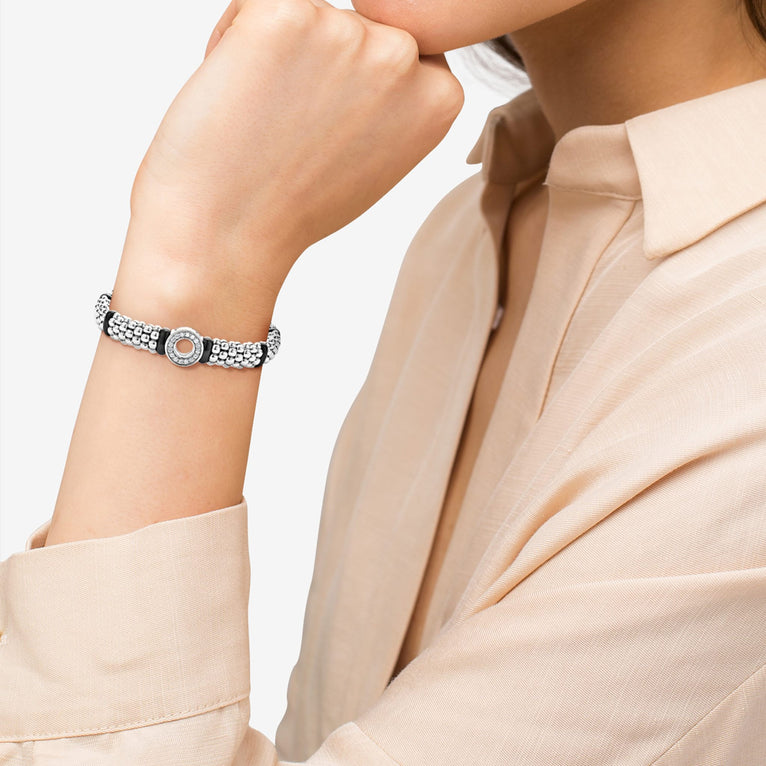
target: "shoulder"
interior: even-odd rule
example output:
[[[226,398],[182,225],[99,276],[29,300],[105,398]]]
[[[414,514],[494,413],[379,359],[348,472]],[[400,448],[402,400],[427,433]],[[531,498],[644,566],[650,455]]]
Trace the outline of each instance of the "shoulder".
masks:
[[[766,366],[766,205],[762,205],[735,218],[692,245],[663,257],[641,282],[617,314],[609,330],[613,333],[612,349],[616,360],[655,359],[646,383],[656,382],[657,372],[666,373],[686,358],[692,356],[722,365],[739,363],[754,373],[762,373],[766,367],[755,366],[756,359]],[[734,355],[739,347],[741,356]]]
[[[741,214],[724,223],[696,242],[683,249],[662,258],[651,278],[660,284],[665,281],[678,283],[687,289],[691,288],[704,289],[712,277],[724,278],[724,284],[718,287],[728,286],[741,289],[757,289],[766,285],[766,202]]]
[[[685,359],[689,361],[688,375],[696,375],[692,364],[705,366],[708,375],[719,378],[722,386],[726,386],[726,379],[736,372],[740,383],[756,384],[751,394],[757,396],[766,373],[766,205],[762,205],[732,220],[693,245],[664,258],[638,288],[626,308],[635,330],[636,349],[646,357],[656,357],[656,371],[668,376],[674,369],[678,375]],[[766,400],[766,389],[760,389],[760,397]]]
[[[557,396],[552,399],[544,417],[568,426],[560,447],[569,455],[567,472],[578,466],[589,475],[610,476],[599,460],[620,468],[615,474],[620,487],[640,491],[694,462],[704,467],[706,459],[724,461],[726,455],[745,450],[762,454],[766,444],[766,206],[738,217],[691,246],[662,258],[636,287],[584,353]]]
[[[485,183],[479,172],[464,180],[445,194],[421,223],[408,246],[397,275],[382,332],[381,340],[384,347],[386,336],[397,337],[396,345],[401,346],[402,332],[407,338],[427,313],[435,291],[451,269],[458,268],[469,277],[476,272],[470,264],[480,255],[480,242],[488,230],[481,209],[481,198]]]
[[[481,210],[481,198],[485,182],[480,172],[470,176],[446,193],[427,216],[416,232],[408,248],[402,263],[399,282],[412,276],[416,276],[421,279],[443,272],[445,259],[459,251],[474,246],[486,227]]]
[[[736,218],[694,245],[665,257],[640,283],[589,348],[541,417],[540,427],[555,450],[533,478],[543,504],[539,513],[544,522],[528,552],[517,557],[520,568],[544,551],[551,556],[519,590],[551,588],[554,584],[679,575],[763,566],[766,556],[765,514],[766,473],[761,469],[766,459],[766,206]]]
[[[480,214],[480,199],[486,183],[480,171],[469,176],[446,193],[436,205],[424,221],[423,226],[426,230],[435,227],[438,232],[446,225],[448,226],[458,219],[463,222],[468,218],[478,222]]]

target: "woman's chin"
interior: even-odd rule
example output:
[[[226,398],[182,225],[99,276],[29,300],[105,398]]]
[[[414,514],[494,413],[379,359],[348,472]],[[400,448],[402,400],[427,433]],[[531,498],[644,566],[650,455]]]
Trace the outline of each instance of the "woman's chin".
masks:
[[[462,41],[460,31],[439,23],[442,14],[433,8],[433,0],[420,2],[416,0],[351,0],[355,10],[373,21],[402,29],[410,33],[415,39],[422,55],[438,54],[468,44]]]

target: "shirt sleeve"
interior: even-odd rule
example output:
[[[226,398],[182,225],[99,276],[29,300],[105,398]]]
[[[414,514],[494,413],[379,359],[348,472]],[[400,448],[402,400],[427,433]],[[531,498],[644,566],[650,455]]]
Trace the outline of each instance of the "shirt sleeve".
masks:
[[[474,763],[535,766],[590,764],[674,766],[728,766],[761,763],[766,752],[766,582],[764,522],[766,443],[751,439],[672,473],[611,515],[617,520],[585,535],[510,592],[456,624],[451,624],[391,682],[372,708],[334,730],[305,763],[314,766],[412,766]],[[157,764],[163,766],[287,766],[269,739],[249,726],[248,590],[247,504],[244,498],[238,505],[160,523],[124,535],[40,547],[44,538],[37,530],[24,550],[0,564],[0,764]],[[624,527],[640,516],[645,530],[639,539],[625,540]],[[742,540],[737,555],[720,556],[735,535]]]

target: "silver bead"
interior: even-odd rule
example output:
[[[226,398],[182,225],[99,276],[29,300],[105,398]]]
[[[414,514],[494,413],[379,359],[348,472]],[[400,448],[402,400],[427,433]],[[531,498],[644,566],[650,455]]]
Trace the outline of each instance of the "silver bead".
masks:
[[[105,293],[100,295],[95,305],[96,320],[101,330],[120,343],[156,354],[160,334],[163,330],[173,335],[182,330],[186,333],[176,337],[176,343],[182,337],[188,337],[194,345],[193,352],[183,354],[177,351],[174,344],[169,352],[166,339],[165,356],[179,366],[189,366],[197,361],[204,350],[203,335],[192,328],[178,328],[174,330],[132,318],[110,309],[112,293]],[[250,368],[269,361],[277,352],[280,346],[281,337],[277,328],[272,323],[265,342],[233,341],[217,338],[211,338],[212,343],[207,364],[240,369],[244,367]],[[111,310],[111,314],[105,326],[103,321]]]

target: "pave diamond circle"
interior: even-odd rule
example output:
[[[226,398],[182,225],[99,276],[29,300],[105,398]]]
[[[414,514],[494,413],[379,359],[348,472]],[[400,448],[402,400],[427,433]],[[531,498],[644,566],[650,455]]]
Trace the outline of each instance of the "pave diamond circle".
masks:
[[[202,336],[195,329],[188,327],[181,327],[172,330],[165,343],[165,354],[169,360],[178,366],[187,367],[197,363],[201,357],[204,351],[204,345]],[[175,344],[185,339],[192,341],[193,347],[191,351],[184,353],[178,351]]]

